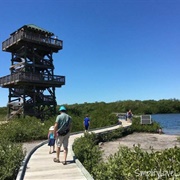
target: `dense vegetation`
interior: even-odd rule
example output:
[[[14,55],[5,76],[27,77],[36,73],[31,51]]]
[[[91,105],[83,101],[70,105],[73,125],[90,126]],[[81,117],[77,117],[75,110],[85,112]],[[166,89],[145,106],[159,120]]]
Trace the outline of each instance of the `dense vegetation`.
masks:
[[[120,147],[117,153],[110,157],[107,162],[103,162],[99,163],[98,164],[93,170],[94,179],[103,180],[108,179],[115,180],[145,179],[153,179],[151,180],[158,179],[178,179],[180,170],[180,148],[175,147],[173,148],[167,149],[161,152],[155,152],[152,150],[151,154],[144,151],[139,147],[141,146],[134,146],[133,150],[127,147]]]
[[[105,117],[109,115],[114,112],[118,112],[125,113],[130,109],[132,110],[133,114],[139,115],[144,114],[156,114],[175,113],[180,113],[180,100],[176,99],[171,99],[167,100],[158,100],[160,101],[150,100],[143,101],[137,100],[133,101],[129,100],[125,101],[120,101],[109,103],[102,102],[78,104],[70,105],[68,107],[70,115],[71,114],[76,117],[82,117],[87,113],[90,115],[95,122],[98,121],[104,120],[103,117]]]
[[[99,147],[98,144],[102,139],[107,141],[119,137],[123,136],[123,131],[120,127],[116,132],[112,132],[108,134],[101,135],[91,134],[87,134],[83,137],[76,139],[74,143],[73,148],[77,158],[78,158],[93,177],[94,179],[103,180],[109,179],[114,180],[125,180],[136,179],[140,180],[153,179],[151,180],[158,179],[178,179],[180,171],[180,148],[176,147],[163,150],[165,151],[154,151],[152,146],[150,149],[152,151],[149,153],[141,149],[140,146],[136,146],[132,149],[125,147],[119,147],[119,150],[115,154],[110,156],[107,161],[103,161],[102,156],[102,152]],[[132,133],[132,128],[126,130],[126,134]]]
[[[0,170],[0,179],[7,180],[12,180],[16,177],[18,170],[25,155],[25,153],[22,149],[22,142],[32,141],[37,140],[43,140],[47,139],[47,135],[49,127],[54,124],[56,116],[50,118],[44,122],[40,122],[40,120],[33,117],[26,116],[26,118],[16,118],[6,124],[1,124],[0,127],[0,163],[1,161]],[[68,110],[68,114],[72,115],[73,121],[73,127],[72,132],[83,131],[83,120],[85,115],[88,113],[91,119],[91,124],[90,128],[92,129],[106,126],[113,125],[117,123],[117,116],[113,113],[120,112],[125,113],[129,109],[133,110],[133,114],[139,115],[141,114],[162,113],[180,113],[180,101],[175,99],[170,100],[165,100],[155,101],[151,100],[147,101],[120,101],[112,103],[106,103],[102,102],[78,104],[70,105],[65,105]],[[158,124],[154,123],[151,127],[147,125],[140,129],[138,129],[139,126],[136,122],[128,132],[139,131],[143,131],[154,132],[158,129]],[[100,141],[105,141],[114,137],[119,137],[123,133],[117,132],[111,134],[107,134],[103,136],[98,137]],[[7,108],[3,106],[0,110],[0,121],[4,120],[7,112]],[[94,152],[99,151],[95,147]],[[153,127],[153,130],[150,128]]]
[[[0,138],[0,179],[3,180],[12,180],[16,179],[16,176],[19,170],[20,165],[23,159],[24,159],[24,155],[25,155],[23,151],[22,150],[22,145],[20,144],[16,144],[9,141],[1,137]]]

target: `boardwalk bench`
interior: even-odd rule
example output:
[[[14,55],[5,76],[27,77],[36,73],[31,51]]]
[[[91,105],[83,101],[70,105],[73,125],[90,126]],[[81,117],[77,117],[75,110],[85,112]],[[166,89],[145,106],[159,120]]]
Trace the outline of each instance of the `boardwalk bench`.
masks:
[[[151,115],[141,115],[141,124],[152,124]]]

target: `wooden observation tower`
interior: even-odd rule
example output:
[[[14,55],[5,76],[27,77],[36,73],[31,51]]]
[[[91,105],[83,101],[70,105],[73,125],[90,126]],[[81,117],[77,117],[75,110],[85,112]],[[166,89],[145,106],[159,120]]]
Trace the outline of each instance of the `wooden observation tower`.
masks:
[[[65,76],[54,75],[53,54],[57,52],[62,49],[63,45],[63,41],[58,39],[54,35],[53,33],[31,24],[29,25],[25,25],[20,28],[16,31],[11,34],[9,38],[2,43],[2,50],[11,53],[10,75],[5,76],[0,78],[0,86],[9,89],[8,104],[8,119],[9,119],[16,115],[25,117],[25,115],[34,116],[43,120],[48,115],[52,115],[56,114],[56,104],[55,88],[60,87],[65,84]]]

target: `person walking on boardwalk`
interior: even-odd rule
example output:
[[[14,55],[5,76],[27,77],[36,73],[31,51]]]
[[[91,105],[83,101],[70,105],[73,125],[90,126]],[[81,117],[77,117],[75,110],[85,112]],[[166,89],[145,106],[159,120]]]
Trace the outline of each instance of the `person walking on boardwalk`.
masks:
[[[49,155],[50,154],[55,152],[55,143],[54,130],[54,126],[52,126],[49,128],[48,137],[48,146],[50,147],[49,151]],[[51,151],[51,150],[53,146],[53,151]]]
[[[66,108],[64,106],[60,106],[59,110],[60,114],[56,117],[56,119],[54,127],[54,136],[56,136],[56,146],[57,144],[56,158],[52,159],[57,163],[60,163],[60,153],[61,147],[63,144],[64,150],[64,161],[61,162],[63,163],[61,164],[66,165],[66,161],[68,152],[68,144],[70,135],[72,120],[71,116],[69,116],[66,112]]]
[[[84,117],[84,122],[83,122],[85,130],[86,133],[89,129],[90,121],[89,115],[86,115],[85,119]]]

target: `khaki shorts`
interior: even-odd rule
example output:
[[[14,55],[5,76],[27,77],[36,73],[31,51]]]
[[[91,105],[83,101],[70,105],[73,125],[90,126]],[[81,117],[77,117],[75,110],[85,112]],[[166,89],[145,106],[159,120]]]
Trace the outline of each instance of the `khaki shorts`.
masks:
[[[69,137],[70,137],[70,133],[69,133],[64,136],[57,136],[56,143],[57,147],[61,147],[63,144],[64,149],[67,149],[68,145]]]

